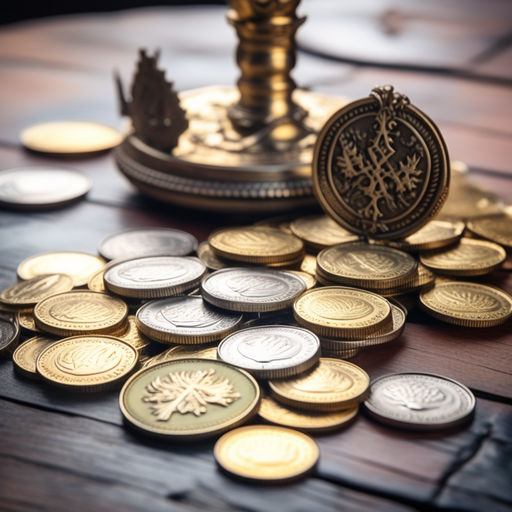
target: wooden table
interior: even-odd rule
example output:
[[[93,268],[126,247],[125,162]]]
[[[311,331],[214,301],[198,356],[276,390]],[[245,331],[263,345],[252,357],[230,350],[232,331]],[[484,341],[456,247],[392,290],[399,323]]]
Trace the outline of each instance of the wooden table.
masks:
[[[456,328],[413,313],[397,343],[367,351],[354,360],[374,378],[385,373],[403,371],[435,372],[458,380],[470,387],[478,398],[475,419],[466,427],[437,433],[413,433],[380,426],[363,414],[345,431],[317,438],[322,457],[314,476],[289,486],[269,488],[238,483],[216,470],[212,452],[213,441],[182,445],[153,442],[123,428],[115,392],[77,397],[58,392],[40,383],[15,376],[11,361],[0,362],[0,510],[113,510],[117,511],[202,510],[288,511],[457,509],[480,511],[511,510],[512,501],[512,431],[511,324],[486,330]],[[111,73],[115,67],[129,80],[139,46],[162,48],[162,65],[179,90],[235,81],[237,73],[233,60],[234,34],[224,21],[224,7],[144,9],[108,14],[55,18],[0,28],[0,168],[55,164],[80,169],[93,179],[94,187],[87,199],[64,209],[41,213],[0,212],[0,288],[14,283],[17,264],[25,257],[44,251],[71,250],[95,252],[100,241],[110,233],[139,226],[168,226],[185,229],[203,240],[213,228],[240,220],[179,209],[142,198],[117,171],[109,155],[62,162],[26,153],[19,145],[18,134],[24,126],[49,119],[85,119],[119,125]],[[299,62],[293,75],[299,84],[323,92],[354,97],[366,96],[373,85],[391,83],[440,124],[452,157],[469,163],[471,179],[500,193],[505,201],[512,202],[512,9],[510,3],[497,1],[415,2],[395,2],[387,9],[372,1],[357,4],[311,0],[301,7],[311,20],[301,29]],[[500,271],[488,279],[511,292],[512,274]]]

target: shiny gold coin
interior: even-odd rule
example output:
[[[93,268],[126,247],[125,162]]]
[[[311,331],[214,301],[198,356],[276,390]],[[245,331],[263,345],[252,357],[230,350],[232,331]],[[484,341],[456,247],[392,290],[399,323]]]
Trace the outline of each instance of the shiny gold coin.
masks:
[[[482,218],[474,219],[468,222],[468,229],[473,233],[481,237],[497,243],[505,247],[510,251],[512,248],[512,213],[510,216],[505,213]]]
[[[196,358],[217,360],[217,344],[206,347],[202,345],[191,346],[189,345],[179,345],[166,350],[159,354],[150,358],[141,364],[141,368],[146,368],[162,362],[178,359]]]
[[[432,316],[447,323],[469,327],[489,327],[502,324],[512,316],[512,297],[501,289],[482,284],[460,281],[445,281],[435,285],[433,289],[420,293],[420,305],[422,309]]]
[[[336,338],[364,336],[386,328],[392,321],[390,304],[386,299],[372,292],[346,287],[333,286],[313,289],[306,292],[296,300],[293,307],[295,318],[300,325],[309,329],[321,336]]]
[[[108,126],[93,122],[73,121],[57,121],[38,124],[25,129],[21,132],[21,141],[24,147],[33,151],[45,153],[64,155],[79,155],[104,151],[113,148],[122,142],[122,136],[118,131]]]
[[[331,218],[326,215],[309,215],[295,220],[290,223],[290,228],[293,234],[303,240],[306,244],[315,249],[319,250],[334,245],[358,240],[358,236],[344,229]]]
[[[106,269],[101,269],[94,273],[89,279],[87,285],[88,289],[92,291],[103,293],[107,292],[104,282],[103,277]]]
[[[138,329],[136,325],[136,320],[134,315],[128,315],[126,323],[127,324],[121,332],[115,334],[116,337],[127,343],[136,349],[140,354],[149,348],[151,341],[142,334]]]
[[[36,360],[40,353],[52,343],[57,341],[54,339],[43,336],[35,336],[35,337],[28,339],[17,347],[13,354],[13,364],[16,371],[25,376],[32,378],[39,378],[36,368]]]
[[[389,246],[406,251],[430,250],[445,247],[453,244],[459,240],[463,233],[466,225],[461,221],[453,221],[431,220],[416,232],[402,240],[395,240],[387,242]]]
[[[33,306],[38,302],[51,295],[62,292],[70,291],[73,287],[73,281],[70,276],[63,274],[48,274],[35,277],[26,281],[19,282],[12,286],[4,290],[0,294],[0,301],[1,303],[22,308]]]
[[[434,273],[421,264],[418,264],[414,273],[405,285],[399,287],[379,289],[374,291],[387,298],[394,297],[408,293],[429,288],[434,284],[436,277]]]
[[[342,226],[351,232],[377,239],[393,239],[405,237],[416,231],[434,217],[446,199],[450,177],[450,169],[448,153],[441,133],[435,125],[423,112],[411,105],[407,97],[393,90],[392,86],[375,87],[369,96],[350,103],[339,110],[327,121],[318,135],[315,146],[312,171],[314,192],[322,208]]]
[[[269,381],[269,386],[273,397],[280,402],[300,409],[322,411],[331,411],[340,410],[355,406],[360,402],[365,399],[370,382],[369,377],[364,370],[352,363],[336,359],[321,357],[319,363],[314,369],[307,373],[299,375],[291,379],[275,380]]]
[[[90,334],[111,333],[117,331],[125,322],[128,312],[127,306],[121,299],[97,292],[79,290],[54,295],[38,303],[34,309],[34,314],[36,327],[48,333],[64,336],[71,336],[79,334]]]
[[[189,358],[166,361],[140,370],[126,382],[120,394],[119,401],[122,413],[126,421],[135,428],[149,435],[178,440],[190,440],[215,435],[242,424],[256,414],[260,399],[260,390],[257,381],[247,373],[223,362],[205,359]]]
[[[412,277],[417,266],[417,262],[410,254],[388,247],[377,245],[372,245],[362,242],[342,244],[327,248],[320,252],[317,258],[317,274],[334,282],[351,286],[369,287],[373,289],[388,288],[403,285]]]
[[[268,422],[310,433],[323,433],[332,431],[347,425],[352,420],[356,417],[359,407],[357,406],[340,411],[336,411],[329,413],[306,411],[291,408],[281,404],[267,395],[261,399],[260,407],[258,412],[259,416]]]
[[[317,282],[315,278],[315,277],[308,273],[303,271],[287,270],[284,272],[290,273],[298,277],[303,280],[306,285],[306,290],[312,289],[316,286]]]
[[[300,265],[300,270],[305,272],[313,276],[316,276],[316,272],[317,266],[316,256],[310,254],[306,254],[303,259]]]
[[[214,449],[214,454],[216,461],[223,470],[230,474],[239,478],[264,482],[281,483],[293,481],[303,477],[313,471],[319,457],[319,450],[314,440],[305,434],[287,428],[261,425],[256,425],[238,428],[223,435],[216,443]]]
[[[75,336],[56,341],[43,350],[36,361],[36,368],[39,375],[47,381],[57,386],[76,391],[100,391],[113,387],[128,377],[137,364],[138,354],[136,350],[128,344],[114,337],[99,335],[91,335],[89,336]]]
[[[37,328],[35,324],[35,320],[33,314],[33,310],[19,313],[19,323],[22,328],[28,331],[35,333],[41,333],[41,330]]]
[[[434,272],[441,274],[453,276],[475,276],[487,274],[498,268],[505,260],[507,256],[506,251],[499,245],[488,241],[465,238],[462,238],[457,246],[449,249],[425,253],[420,254],[420,260],[423,265]]]
[[[45,274],[52,274],[61,273],[66,274],[72,277],[74,286],[76,287],[85,285],[93,274],[104,266],[105,262],[103,259],[91,254],[79,252],[51,252],[32,256],[22,261],[18,266],[17,273],[20,279],[27,280]]]
[[[340,359],[345,360],[352,359],[360,353],[361,349],[358,348],[348,349],[330,350],[322,348],[322,353],[324,357],[329,358]]]
[[[210,235],[208,241],[216,255],[237,261],[264,264],[296,261],[303,256],[304,250],[303,242],[294,236],[277,229],[251,226],[219,229]]]

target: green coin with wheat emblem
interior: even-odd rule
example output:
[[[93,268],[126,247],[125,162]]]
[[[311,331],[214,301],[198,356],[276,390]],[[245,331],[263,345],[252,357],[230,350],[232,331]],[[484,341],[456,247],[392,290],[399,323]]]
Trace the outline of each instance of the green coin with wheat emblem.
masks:
[[[313,158],[313,184],[315,194],[325,212],[343,227],[354,233],[378,239],[389,239],[402,238],[416,231],[436,215],[447,197],[450,172],[449,157],[443,137],[433,121],[417,108],[411,105],[407,97],[394,91],[392,86],[373,88],[370,96],[350,103],[335,113],[326,123],[317,138]]]
[[[63,274],[47,274],[38,276],[26,281],[22,281],[4,290],[0,294],[0,302],[12,307],[21,308],[33,307],[36,303],[51,295],[61,292],[70,291],[73,287],[73,281],[70,276]]]
[[[121,299],[102,293],[84,290],[76,290],[51,296],[38,303],[34,309],[35,326],[45,332],[63,336],[71,336],[81,334],[88,334],[113,333],[123,327],[128,313],[128,307]]]
[[[138,353],[132,346],[116,338],[102,335],[69,337],[52,343],[41,352],[36,361],[37,373],[45,380],[57,386],[71,390],[83,392],[100,391],[114,387],[127,378],[136,366],[138,359]]]
[[[338,359],[321,357],[316,367],[310,371],[290,379],[274,380],[269,381],[269,386],[273,397],[278,401],[286,405],[300,409],[319,411],[333,411],[345,409],[356,405],[365,398],[370,382],[369,377],[364,370],[352,363]]]
[[[224,228],[216,231],[209,236],[208,243],[216,255],[233,260],[248,263],[268,264],[285,262],[289,263],[299,260],[304,253],[304,246],[302,241],[293,235],[289,234],[277,229],[255,226]]]
[[[206,359],[188,358],[170,360],[144,368],[132,376],[124,385],[120,395],[120,408],[127,423],[136,429],[150,435],[162,437],[171,440],[182,440],[213,436],[240,425],[256,414],[260,399],[260,389],[255,379],[246,372],[224,362]]]
[[[468,327],[489,327],[502,324],[512,316],[512,296],[498,288],[483,284],[460,281],[445,281],[436,284],[433,288],[420,294],[420,305],[422,309],[432,316],[448,323]]]
[[[462,238],[457,246],[444,250],[422,253],[420,256],[420,260],[423,265],[432,271],[440,274],[452,276],[477,276],[487,274],[500,267],[507,257],[506,251],[499,245],[491,241]]]
[[[408,253],[380,245],[372,245],[362,242],[356,242],[337,245],[327,248],[320,252],[317,258],[317,271],[319,275],[333,282],[354,286],[369,287],[373,289],[388,288],[406,284],[414,275],[417,265],[416,260]]]
[[[387,329],[392,322],[391,306],[388,300],[374,293],[349,287],[332,286],[313,289],[306,292],[297,299],[294,304],[294,317],[300,325],[311,330],[320,336],[336,338],[342,338],[364,336]]]
[[[240,479],[272,483],[283,483],[297,480],[305,476],[313,471],[319,458],[319,449],[314,440],[305,434],[294,430],[277,426],[263,425],[253,425],[239,428],[223,435],[216,443],[214,449],[214,455],[217,463],[222,470]]]
[[[39,378],[36,368],[36,361],[40,353],[51,344],[57,340],[43,336],[35,336],[25,341],[17,347],[13,354],[13,364],[16,371],[24,376],[32,378]]]

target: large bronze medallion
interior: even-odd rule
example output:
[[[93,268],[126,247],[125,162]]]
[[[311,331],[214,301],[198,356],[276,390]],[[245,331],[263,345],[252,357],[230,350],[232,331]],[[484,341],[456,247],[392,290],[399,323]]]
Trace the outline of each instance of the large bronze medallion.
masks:
[[[419,229],[438,212],[447,195],[449,180],[449,159],[445,143],[438,128],[424,113],[410,104],[408,98],[393,91],[392,85],[373,89],[370,96],[353,102],[341,109],[328,120],[318,137],[313,160],[313,177],[315,193],[323,209],[341,225],[352,232],[378,239],[392,239],[401,238]]]

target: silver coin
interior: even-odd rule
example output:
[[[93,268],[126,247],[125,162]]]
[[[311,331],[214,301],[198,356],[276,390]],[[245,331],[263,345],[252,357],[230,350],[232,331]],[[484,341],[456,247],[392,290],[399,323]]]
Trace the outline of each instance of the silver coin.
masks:
[[[0,171],[0,205],[16,209],[37,210],[57,207],[65,205],[86,195],[91,188],[92,182],[88,177],[76,171],[51,167],[24,167]]]
[[[1,310],[0,313],[0,355],[4,355],[12,353],[18,342],[20,334],[20,328],[17,314]]]
[[[184,256],[189,254],[196,250],[198,245],[197,239],[192,235],[184,231],[168,228],[145,228],[141,229],[136,229],[115,234],[108,237],[101,242],[98,251],[103,258],[110,260],[121,258],[128,259],[159,255],[176,256]]]
[[[283,378],[296,375],[307,370],[317,363],[320,356],[320,343],[318,337],[306,329],[282,325],[271,325],[244,329],[227,336],[218,346],[218,357],[224,361],[246,370],[258,378]]]
[[[400,373],[381,377],[375,380],[371,385],[371,392],[369,397],[364,403],[368,411],[379,421],[395,426],[417,430],[431,430],[450,427],[457,425],[468,419],[474,410],[476,402],[475,397],[468,388],[454,380],[441,376],[422,373]]]
[[[234,311],[247,312],[263,312],[280,310],[291,306],[296,297],[306,290],[306,286],[303,280],[296,276],[288,273],[275,270],[255,268],[244,268],[234,267],[216,271],[205,278],[201,285],[203,298],[208,302],[216,306]]]
[[[104,275],[104,282],[107,289],[114,293],[124,297],[143,298],[159,298],[173,296],[196,287],[207,272],[206,267],[195,257],[156,256],[134,259],[120,263],[107,270]]]
[[[219,311],[210,306],[199,296],[178,296],[175,297],[151,301],[140,308],[137,313],[137,324],[140,331],[147,336],[158,341],[169,343],[205,343],[218,340],[231,333],[241,324],[243,318],[241,314],[235,314]]]

